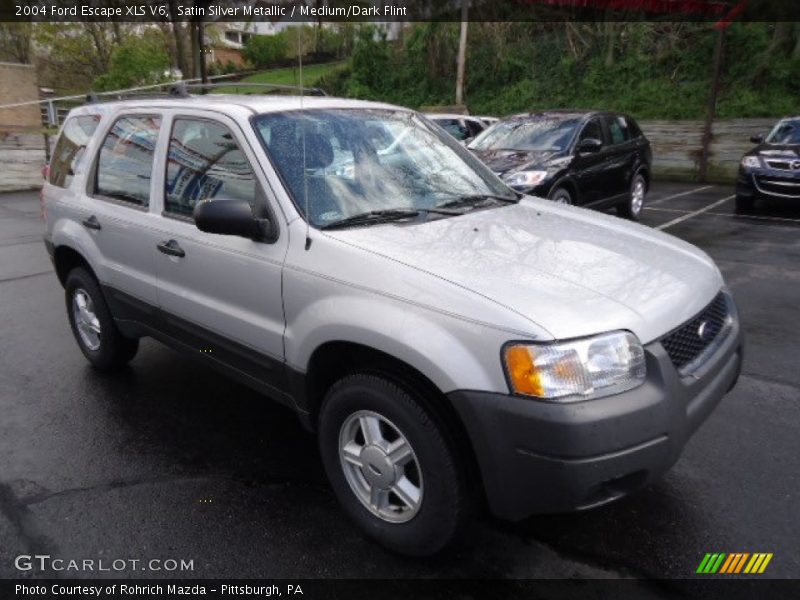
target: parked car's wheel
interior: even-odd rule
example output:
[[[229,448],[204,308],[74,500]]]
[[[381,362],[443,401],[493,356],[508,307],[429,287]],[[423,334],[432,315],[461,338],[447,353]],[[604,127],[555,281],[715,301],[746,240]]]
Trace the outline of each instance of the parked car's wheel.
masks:
[[[559,204],[565,204],[570,205],[574,204],[574,200],[569,190],[563,187],[558,187],[550,193],[549,198],[552,201]]]
[[[737,195],[735,199],[735,209],[736,213],[741,214],[747,214],[753,212],[755,207],[755,199],[751,196],[749,197]]]
[[[630,187],[630,193],[625,203],[618,206],[618,213],[622,216],[635,221],[639,221],[642,215],[647,188],[647,183],[645,178],[640,172],[633,177]]]
[[[103,370],[109,370],[123,366],[134,357],[138,349],[138,339],[125,338],[117,328],[97,282],[91,274],[82,268],[75,268],[68,274],[65,285],[67,312],[71,328],[81,350],[93,367]]]
[[[434,554],[450,542],[459,530],[467,512],[467,498],[460,458],[437,421],[409,391],[380,376],[368,374],[355,374],[341,379],[327,393],[319,420],[319,443],[326,472],[336,495],[348,514],[366,534],[388,548],[408,555],[421,556]]]

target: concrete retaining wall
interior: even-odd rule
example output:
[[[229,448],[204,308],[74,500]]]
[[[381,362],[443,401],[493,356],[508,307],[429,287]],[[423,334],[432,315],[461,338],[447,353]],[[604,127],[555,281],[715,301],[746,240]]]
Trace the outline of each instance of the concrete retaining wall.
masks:
[[[650,141],[653,149],[654,175],[661,178],[673,178],[683,180],[693,180],[697,178],[701,154],[704,121],[653,121],[640,121],[641,128]],[[750,136],[769,132],[777,119],[734,119],[716,121],[713,126],[709,160],[708,177],[711,181],[732,182],[735,178],[739,162],[743,154],[753,147]]]

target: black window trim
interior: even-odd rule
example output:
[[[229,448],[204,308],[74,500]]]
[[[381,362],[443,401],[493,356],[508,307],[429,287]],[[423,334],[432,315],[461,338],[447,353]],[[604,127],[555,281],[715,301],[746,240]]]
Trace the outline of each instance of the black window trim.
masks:
[[[89,197],[113,204],[136,210],[145,213],[149,212],[152,201],[152,196],[148,197],[147,204],[143,205],[117,198],[113,198],[96,192],[98,165],[99,167],[99,159],[106,139],[116,123],[120,120],[127,118],[148,118],[146,117],[156,118],[160,120],[158,132],[153,152],[153,172],[155,168],[156,158],[159,138],[162,134],[163,122],[165,117],[163,113],[154,113],[124,112],[117,114],[108,127],[104,130],[93,158],[92,168],[87,179],[87,187],[86,192]],[[152,193],[152,170],[151,173],[151,183],[150,185]]]

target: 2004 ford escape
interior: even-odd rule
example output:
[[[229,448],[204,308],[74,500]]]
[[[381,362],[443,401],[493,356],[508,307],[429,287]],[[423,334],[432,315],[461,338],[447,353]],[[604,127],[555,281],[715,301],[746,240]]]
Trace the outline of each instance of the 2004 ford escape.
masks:
[[[718,269],[705,253],[673,237],[605,215],[516,194],[460,145],[416,113],[389,105],[325,98],[220,95],[93,104],[72,110],[58,141],[43,194],[47,245],[66,293],[67,315],[80,349],[92,365],[103,370],[121,366],[134,356],[140,336],[151,336],[189,352],[294,409],[307,427],[317,431],[322,459],[335,492],[348,514],[367,534],[394,550],[418,555],[436,552],[452,539],[474,507],[486,503],[493,514],[514,521],[535,513],[589,508],[611,501],[658,477],[676,461],[686,441],[736,381],[741,365],[741,334],[736,309]]]

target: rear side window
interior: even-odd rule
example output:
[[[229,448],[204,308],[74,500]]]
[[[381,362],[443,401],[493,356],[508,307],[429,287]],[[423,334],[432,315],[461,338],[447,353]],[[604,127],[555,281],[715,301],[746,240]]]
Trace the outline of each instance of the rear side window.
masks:
[[[197,202],[208,200],[244,200],[253,205],[256,191],[255,177],[247,158],[236,142],[232,132],[222,124],[210,121],[194,119],[175,119],[169,145],[165,189],[165,212],[190,217]]]
[[[151,116],[126,116],[117,120],[107,135],[100,150],[97,166],[94,194],[146,207],[149,203],[150,187],[153,165],[154,152],[161,121],[159,117]]]
[[[53,185],[66,188],[71,184],[76,168],[83,156],[86,146],[94,133],[100,121],[100,117],[96,115],[70,117],[65,123],[52,155],[50,167],[49,182]]]
[[[632,138],[628,123],[623,116],[609,116],[605,118],[608,127],[612,145],[615,145],[624,143]]]

